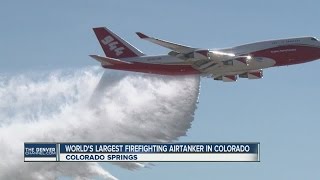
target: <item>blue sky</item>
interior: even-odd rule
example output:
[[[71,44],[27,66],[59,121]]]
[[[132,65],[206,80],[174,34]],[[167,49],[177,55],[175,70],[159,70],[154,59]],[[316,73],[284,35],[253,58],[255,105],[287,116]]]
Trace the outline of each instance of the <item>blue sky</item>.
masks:
[[[147,54],[166,54],[168,50],[140,40],[133,32],[139,31],[171,41],[196,47],[211,48],[222,48],[260,40],[304,36],[315,36],[320,38],[319,8],[320,2],[315,0],[293,1],[288,0],[278,1],[178,1],[93,1],[13,1],[2,1],[0,8],[1,39],[0,46],[0,73],[15,73],[23,71],[48,70],[62,68],[72,68],[98,64],[87,55],[90,54],[103,54],[91,28],[98,26],[107,26],[115,32]],[[188,135],[179,140],[188,142],[245,141],[261,141],[261,163],[157,163],[155,167],[132,172],[124,170],[116,166],[108,165],[108,170],[121,179],[135,178],[172,179],[199,179],[320,179],[318,168],[320,142],[319,119],[320,85],[318,79],[319,61],[295,66],[266,69],[262,80],[240,80],[236,83],[224,83],[202,78],[200,97],[195,119]]]

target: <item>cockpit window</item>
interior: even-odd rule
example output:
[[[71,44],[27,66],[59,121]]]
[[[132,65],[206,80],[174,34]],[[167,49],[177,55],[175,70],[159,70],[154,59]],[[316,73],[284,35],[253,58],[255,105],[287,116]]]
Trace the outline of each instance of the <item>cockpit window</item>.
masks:
[[[319,41],[315,38],[311,38],[311,40],[315,41]]]

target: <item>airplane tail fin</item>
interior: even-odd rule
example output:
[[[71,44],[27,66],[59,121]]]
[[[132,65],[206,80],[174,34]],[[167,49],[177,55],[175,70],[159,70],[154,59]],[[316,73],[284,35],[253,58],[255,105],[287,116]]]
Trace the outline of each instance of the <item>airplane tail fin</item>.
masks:
[[[96,27],[98,28],[93,28],[93,30],[104,52],[107,57],[116,58],[116,59],[134,57],[143,56],[144,54],[139,50],[118,36],[110,30],[105,27]]]

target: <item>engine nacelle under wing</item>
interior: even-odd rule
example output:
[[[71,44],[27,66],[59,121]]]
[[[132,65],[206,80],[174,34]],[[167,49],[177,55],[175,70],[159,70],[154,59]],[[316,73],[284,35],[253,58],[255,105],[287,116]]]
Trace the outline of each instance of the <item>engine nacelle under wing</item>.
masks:
[[[263,70],[259,69],[261,70],[256,70],[247,72],[239,75],[240,78],[257,79],[259,79],[263,78]]]
[[[223,61],[222,60],[223,65],[228,66],[249,66],[251,58],[250,56],[240,56],[242,57],[238,57],[231,59]]]
[[[219,80],[225,82],[233,82],[237,81],[237,75],[224,75],[226,76],[222,76],[214,78],[214,80]]]

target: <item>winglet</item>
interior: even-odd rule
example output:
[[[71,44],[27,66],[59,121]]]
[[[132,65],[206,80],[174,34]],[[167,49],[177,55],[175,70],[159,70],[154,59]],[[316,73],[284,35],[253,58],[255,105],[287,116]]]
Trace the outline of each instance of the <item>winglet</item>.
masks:
[[[140,32],[136,32],[136,33],[140,38],[145,39],[146,38],[150,38],[148,36]]]

